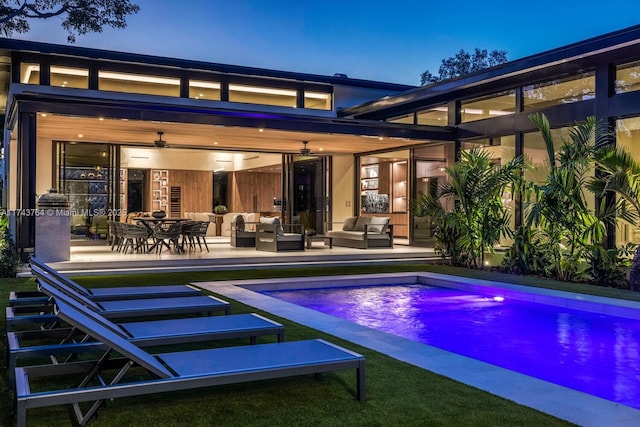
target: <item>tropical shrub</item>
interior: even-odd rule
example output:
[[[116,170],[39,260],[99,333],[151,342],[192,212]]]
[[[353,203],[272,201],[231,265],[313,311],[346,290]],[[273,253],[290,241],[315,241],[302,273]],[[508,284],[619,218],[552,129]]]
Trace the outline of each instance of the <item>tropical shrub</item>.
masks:
[[[21,264],[21,260],[11,239],[8,227],[8,217],[4,214],[0,214],[0,277],[15,277],[18,268]]]
[[[462,152],[460,160],[453,166],[446,168],[448,178],[439,186],[436,197],[425,195],[413,202],[413,213],[418,216],[431,216],[436,219],[437,226],[434,235],[437,248],[443,256],[449,256],[454,265],[464,265],[475,268],[483,268],[485,254],[494,252],[494,245],[498,243],[502,236],[511,236],[509,212],[502,202],[502,194],[519,179],[523,158],[517,157],[501,165],[495,164],[490,153],[481,147],[475,147],[470,150]],[[451,200],[455,208],[447,213],[439,202],[441,198]]]

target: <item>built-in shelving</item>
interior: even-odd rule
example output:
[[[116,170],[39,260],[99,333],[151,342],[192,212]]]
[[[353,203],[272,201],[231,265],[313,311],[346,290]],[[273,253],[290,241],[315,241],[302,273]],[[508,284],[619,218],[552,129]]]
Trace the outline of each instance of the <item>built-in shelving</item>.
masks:
[[[169,203],[169,170],[162,170],[152,169],[152,200],[151,207],[153,211],[161,210],[168,211]]]
[[[392,212],[407,212],[407,161],[401,161],[392,163]]]

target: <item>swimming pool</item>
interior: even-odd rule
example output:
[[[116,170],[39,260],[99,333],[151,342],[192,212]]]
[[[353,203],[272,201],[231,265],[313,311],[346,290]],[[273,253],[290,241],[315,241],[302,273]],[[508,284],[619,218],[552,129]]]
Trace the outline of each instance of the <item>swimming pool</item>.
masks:
[[[479,293],[491,297],[504,298],[507,302],[513,300],[535,302],[553,306],[564,307],[595,313],[608,314],[634,321],[640,322],[640,303],[522,286],[483,280],[463,278],[434,273],[410,273],[369,274],[304,278],[287,278],[202,282],[193,284],[228,298],[238,301],[275,316],[279,316],[411,364],[583,426],[627,427],[631,425],[640,425],[640,410],[589,394],[556,384],[430,345],[411,340],[265,295],[259,292],[270,290],[281,290],[383,285],[391,283],[403,285],[427,284]]]
[[[398,285],[262,291],[267,295],[396,335],[489,363],[577,390],[640,409],[640,322],[621,317],[507,298],[447,288],[416,284]]]

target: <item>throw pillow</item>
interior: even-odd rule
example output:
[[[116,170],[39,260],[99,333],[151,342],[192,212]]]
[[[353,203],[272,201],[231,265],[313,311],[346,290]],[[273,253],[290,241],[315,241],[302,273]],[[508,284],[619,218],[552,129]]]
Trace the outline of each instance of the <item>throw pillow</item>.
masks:
[[[367,225],[371,222],[371,217],[358,217],[356,224],[354,228],[354,231],[365,231],[365,225]]]
[[[378,233],[383,234],[389,222],[390,218],[388,217],[372,217],[370,222],[367,228],[368,232],[374,233]]]
[[[343,223],[343,231],[354,231],[358,217],[349,217],[345,219]]]
[[[234,216],[233,222],[235,222],[236,226],[236,230],[240,232],[244,232],[245,230],[245,224],[243,215],[239,214]]]
[[[279,235],[283,235],[284,231],[282,226],[278,217],[260,217],[260,223],[264,224],[268,224],[275,225],[276,234]]]

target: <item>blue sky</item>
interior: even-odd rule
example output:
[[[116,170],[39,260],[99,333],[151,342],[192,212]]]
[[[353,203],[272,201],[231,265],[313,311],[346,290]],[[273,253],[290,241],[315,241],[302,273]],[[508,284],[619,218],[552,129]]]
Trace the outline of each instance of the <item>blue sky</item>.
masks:
[[[256,0],[132,0],[141,7],[139,14],[128,17],[128,27],[123,30],[106,29],[103,33],[77,37],[76,46],[88,47],[239,65],[326,75],[344,73],[354,78],[418,85],[421,73],[428,69],[436,74],[442,58],[451,56],[462,48],[470,52],[476,47],[490,49],[505,49],[511,60],[520,58],[640,23],[640,5],[637,0],[621,0],[608,2],[591,0],[538,0],[530,2],[494,0],[476,1],[419,1],[397,0],[393,1],[329,0],[320,1]],[[59,18],[33,24],[31,33],[13,35],[17,38],[66,44],[66,34],[59,26]]]

